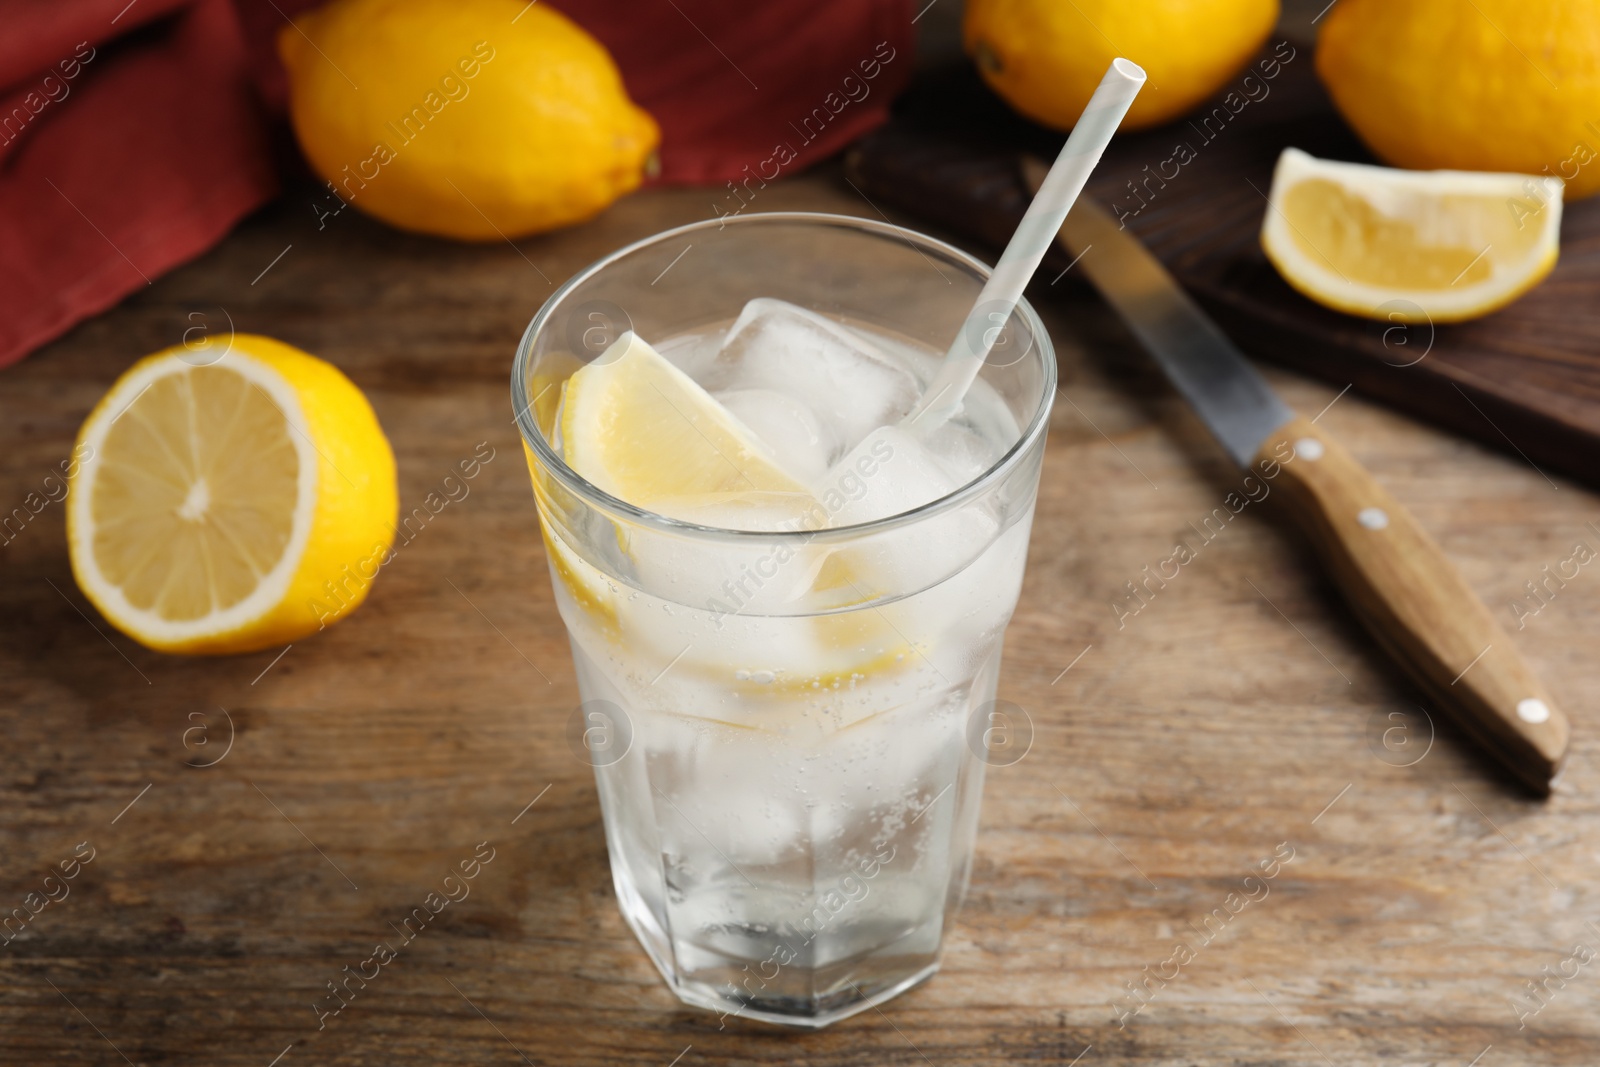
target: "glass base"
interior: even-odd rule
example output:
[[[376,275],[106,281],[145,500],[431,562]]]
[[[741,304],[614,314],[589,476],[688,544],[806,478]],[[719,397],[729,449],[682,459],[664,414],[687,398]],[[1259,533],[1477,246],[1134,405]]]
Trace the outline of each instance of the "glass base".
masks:
[[[805,1029],[820,1029],[881,1004],[931,977],[941,966],[937,948],[930,952],[895,951],[897,945],[907,947],[907,942],[939,942],[938,931],[914,930],[892,943],[863,956],[836,961],[827,966],[803,968],[791,963],[782,983],[762,981],[750,963],[705,949],[697,950],[691,976],[677,963],[688,946],[680,946],[677,953],[642,899],[620,878],[614,879],[623,916],[669,988],[683,1003],[718,1013],[721,1030],[732,1020],[743,1019]]]

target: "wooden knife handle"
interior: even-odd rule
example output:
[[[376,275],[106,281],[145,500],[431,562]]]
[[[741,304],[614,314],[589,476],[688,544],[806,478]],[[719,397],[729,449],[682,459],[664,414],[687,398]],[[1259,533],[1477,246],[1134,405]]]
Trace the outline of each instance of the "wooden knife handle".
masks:
[[[1545,796],[1567,753],[1569,734],[1568,720],[1522,658],[1509,637],[1424,530],[1351,455],[1302,416],[1271,434],[1256,457],[1256,465],[1280,463],[1276,484],[1354,610],[1378,641],[1453,719],[1535,793]]]

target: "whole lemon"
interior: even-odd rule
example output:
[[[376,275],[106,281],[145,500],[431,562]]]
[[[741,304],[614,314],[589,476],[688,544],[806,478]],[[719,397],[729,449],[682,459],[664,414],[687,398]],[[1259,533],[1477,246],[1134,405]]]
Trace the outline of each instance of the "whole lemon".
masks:
[[[551,229],[590,218],[639,184],[659,140],[657,123],[627,97],[618,70],[603,46],[570,20],[543,5],[514,0],[335,0],[284,27],[278,45],[289,76],[291,120],[307,158],[340,199],[400,228],[468,240],[497,240]]]
[[[985,81],[1017,110],[1037,121],[1062,130],[1074,125],[1112,60],[1121,56],[1143,66],[1149,78],[1120,128],[1135,129],[1157,125],[1180,117],[1214,94],[1259,50],[1279,15],[1277,0],[968,0],[963,29],[966,50],[973,55]]]
[[[1465,7],[1447,0],[1340,0],[1324,20],[1316,53],[1316,68],[1341,113],[1374,153],[1387,162],[1407,168],[1507,171],[1558,177],[1565,181],[1564,199],[1582,198],[1600,189],[1600,2],[1589,0],[1543,3],[1520,0],[1476,0]]]

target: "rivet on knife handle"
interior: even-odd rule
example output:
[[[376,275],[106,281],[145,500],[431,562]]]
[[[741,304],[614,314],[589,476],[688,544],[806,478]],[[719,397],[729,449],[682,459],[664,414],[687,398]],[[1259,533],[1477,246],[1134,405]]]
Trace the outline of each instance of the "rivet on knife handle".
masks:
[[[1566,756],[1569,734],[1568,720],[1516,650],[1510,638],[1424,530],[1341,446],[1298,415],[1268,438],[1257,456],[1262,462],[1293,453],[1280,474],[1277,486],[1358,616],[1376,638],[1445,711],[1527,786],[1543,796]]]

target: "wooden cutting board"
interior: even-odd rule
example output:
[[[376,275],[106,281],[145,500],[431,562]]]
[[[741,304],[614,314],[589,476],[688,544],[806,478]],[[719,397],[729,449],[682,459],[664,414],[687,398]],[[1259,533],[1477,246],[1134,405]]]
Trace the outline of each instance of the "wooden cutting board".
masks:
[[[1265,258],[1257,241],[1275,162],[1283,147],[1295,146],[1322,157],[1369,162],[1373,160],[1341,120],[1314,75],[1310,48],[1278,40],[1212,104],[1170,126],[1118,137],[1088,186],[1088,194],[1122,218],[1246,351],[1373,397],[1529,461],[1548,476],[1558,471],[1600,489],[1600,201],[1566,205],[1560,262],[1551,276],[1516,304],[1486,318],[1465,324],[1410,327],[1355,318],[1323,308],[1289,288]],[[1062,137],[1018,119],[964,68],[906,97],[893,122],[859,145],[849,159],[849,173],[865,194],[993,247],[1002,247],[1029,199],[1014,164],[1019,152],[1032,151],[1052,159]],[[1058,258],[1048,278],[1068,265]]]

